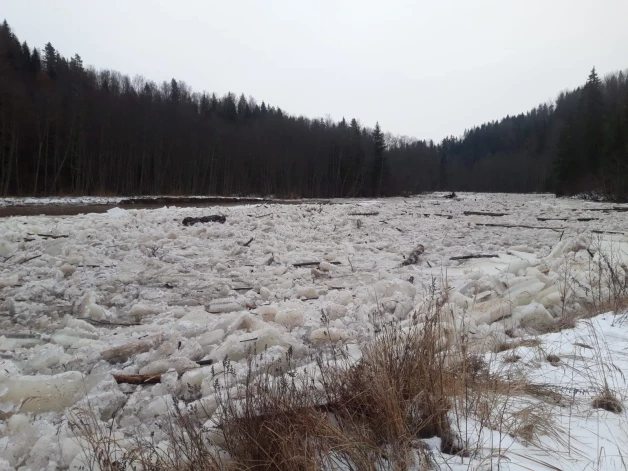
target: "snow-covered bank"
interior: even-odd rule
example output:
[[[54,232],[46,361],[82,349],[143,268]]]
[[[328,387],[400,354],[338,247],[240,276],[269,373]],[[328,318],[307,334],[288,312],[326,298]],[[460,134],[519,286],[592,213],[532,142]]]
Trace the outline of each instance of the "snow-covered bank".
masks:
[[[174,397],[211,404],[216,377],[226,356],[231,360],[236,378],[243,378],[248,354],[265,350],[280,362],[290,348],[295,361],[307,362],[308,354],[331,342],[358,344],[382,325],[393,320],[408,324],[434,294],[447,300],[445,322],[486,346],[485,338],[496,344],[535,328],[542,329],[579,304],[604,301],[609,297],[604,269],[598,282],[596,269],[608,258],[619,271],[628,258],[628,213],[611,211],[612,206],[540,195],[463,194],[451,200],[435,195],[334,205],[251,205],[204,209],[112,210],[108,213],[68,217],[17,217],[0,220],[0,298],[0,436],[0,455],[15,468],[68,467],[78,452],[61,411],[86,398],[106,421],[119,409],[116,418],[123,433],[165,414]],[[161,384],[141,386],[117,385],[110,373],[158,375],[171,370],[181,374],[163,374]],[[183,218],[213,213],[225,214],[227,222],[182,226]],[[426,248],[417,265],[402,266],[404,259],[419,243]],[[497,255],[482,259],[450,260],[468,255]],[[504,216],[468,215],[464,212],[493,212]],[[201,360],[214,360],[216,365],[198,367]],[[316,266],[294,267],[301,262],[321,262]]]

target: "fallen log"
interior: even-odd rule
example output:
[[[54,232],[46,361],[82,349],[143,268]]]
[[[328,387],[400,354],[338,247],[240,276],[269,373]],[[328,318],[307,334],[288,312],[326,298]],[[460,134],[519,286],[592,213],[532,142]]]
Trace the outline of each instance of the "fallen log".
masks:
[[[139,323],[122,323],[106,321],[102,321],[89,318],[79,318],[77,319],[82,320],[95,325],[108,326],[137,326],[142,325]]]
[[[70,236],[68,235],[60,235],[44,234],[40,234],[28,233],[28,235],[32,236],[36,236],[44,238],[58,239],[61,238],[67,238]]]
[[[452,193],[445,195],[444,198],[451,199],[456,198],[457,196],[455,192],[452,192]]]
[[[623,232],[609,231],[594,230],[591,232],[598,234],[611,234],[620,235],[624,235],[624,233]]]
[[[465,211],[462,213],[466,216],[475,215],[480,216],[501,217],[509,214],[507,213],[496,213],[490,212],[470,211]]]
[[[251,244],[254,239],[252,236],[249,241],[241,245],[244,247],[248,247]]]
[[[120,375],[114,374],[112,375],[118,384],[131,384],[138,385],[149,384],[153,384],[160,383],[161,378],[161,374],[153,375],[139,375],[141,374],[133,375]]]
[[[425,250],[423,245],[419,244],[410,254],[407,259],[402,262],[401,266],[405,266],[414,264],[418,263],[419,259],[419,256],[424,253],[424,249]]]
[[[498,255],[492,254],[473,254],[475,255],[455,256],[450,258],[449,260],[464,260],[482,258],[494,258],[498,257]]]
[[[567,218],[549,218],[537,217],[537,220],[542,222],[547,221],[552,221],[556,220],[561,221],[566,221],[569,219]]]
[[[617,212],[628,212],[628,207],[612,207],[610,208],[573,208],[570,210],[574,211],[578,211],[582,210],[587,211],[597,211],[608,212],[612,211]]]
[[[541,226],[519,225],[498,224],[484,223],[476,223],[477,226],[497,227],[510,228],[516,228],[539,229],[547,229],[557,231],[564,231],[565,228],[547,227]]]
[[[211,215],[209,216],[205,216],[197,218],[193,217],[188,217],[184,218],[182,222],[184,226],[190,226],[199,223],[217,222],[222,224],[226,221],[226,217],[222,215]]]
[[[598,218],[578,218],[576,220],[581,222],[596,221],[600,219]]]
[[[374,216],[379,215],[379,212],[375,211],[371,212],[352,212],[348,213],[348,215],[353,216]]]
[[[296,263],[292,265],[295,267],[309,267],[316,266],[320,265],[321,262],[299,262],[301,263]],[[334,262],[328,262],[334,265],[341,265],[341,263],[336,261],[332,261]]]

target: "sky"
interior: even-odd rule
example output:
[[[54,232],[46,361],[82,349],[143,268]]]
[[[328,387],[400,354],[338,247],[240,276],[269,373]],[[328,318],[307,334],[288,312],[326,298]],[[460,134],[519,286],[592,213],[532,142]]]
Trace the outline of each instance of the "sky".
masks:
[[[583,84],[594,65],[600,75],[628,68],[628,0],[314,0],[118,0],[98,1],[76,0],[0,0],[0,19],[6,19],[19,39],[41,49],[48,40],[67,58],[78,52],[86,65],[117,70],[132,77],[139,74],[158,83],[173,78],[184,81],[196,91],[245,93],[294,115],[356,119],[364,126],[373,127],[378,120],[383,129],[394,134],[439,141],[445,136],[458,135],[474,125],[526,111],[557,96],[560,91]]]

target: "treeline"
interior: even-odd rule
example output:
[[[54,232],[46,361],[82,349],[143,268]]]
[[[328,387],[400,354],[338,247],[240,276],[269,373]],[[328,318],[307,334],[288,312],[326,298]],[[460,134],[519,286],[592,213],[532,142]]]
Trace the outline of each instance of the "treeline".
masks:
[[[119,195],[161,194],[270,195],[285,197],[381,196],[439,190],[505,191],[509,192],[556,191],[568,193],[602,189],[614,195],[627,195],[628,83],[622,72],[601,81],[593,71],[584,87],[560,95],[555,104],[542,105],[528,113],[473,128],[459,138],[448,138],[439,144],[383,134],[378,124],[374,129],[363,128],[356,119],[337,121],[292,116],[279,108],[243,95],[197,93],[179,79],[159,84],[140,77],[131,78],[114,71],[85,67],[79,55],[66,59],[49,42],[42,51],[20,42],[5,20],[0,27],[0,195],[114,194]]]
[[[527,113],[509,117],[468,130],[461,138],[446,138],[439,147],[443,170],[442,184],[448,189],[517,192],[553,191],[559,194],[571,194],[591,192],[617,199],[628,198],[628,78],[625,72],[614,73],[601,80],[593,68],[585,85],[572,91],[560,93],[555,103],[541,105]]]
[[[0,28],[0,193],[4,195],[99,194],[254,194],[311,197],[336,197],[389,195],[399,191],[395,183],[433,190],[438,182],[422,173],[420,167],[437,169],[437,150],[423,142],[386,138],[378,126],[373,130],[365,129],[355,120],[338,122],[290,116],[280,108],[230,93],[224,96],[194,92],[183,82],[174,79],[159,85],[140,77],[130,78],[115,71],[86,68],[78,55],[66,60],[49,42],[41,51],[20,43],[5,21]],[[416,168],[418,178],[408,180],[401,170],[407,162]]]

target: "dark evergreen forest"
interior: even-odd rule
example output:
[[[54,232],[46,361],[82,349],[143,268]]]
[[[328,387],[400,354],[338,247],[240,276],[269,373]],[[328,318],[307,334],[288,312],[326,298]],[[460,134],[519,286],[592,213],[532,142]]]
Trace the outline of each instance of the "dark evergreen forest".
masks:
[[[159,84],[138,76],[132,79],[115,71],[86,67],[78,54],[68,59],[49,43],[41,50],[20,42],[6,21],[0,26],[0,195],[139,195],[150,194],[275,195],[281,197],[320,197],[383,196],[441,190],[519,192],[554,191],[563,195],[593,191],[619,199],[628,196],[628,79],[623,71],[600,79],[594,69],[583,86],[560,94],[554,103],[542,105],[526,113],[474,127],[459,137],[446,138],[439,144],[383,133],[378,123],[373,130],[360,125],[356,119],[336,121],[293,116],[278,107],[231,93],[221,96],[193,91],[181,79]],[[513,84],[514,92],[526,84]]]

